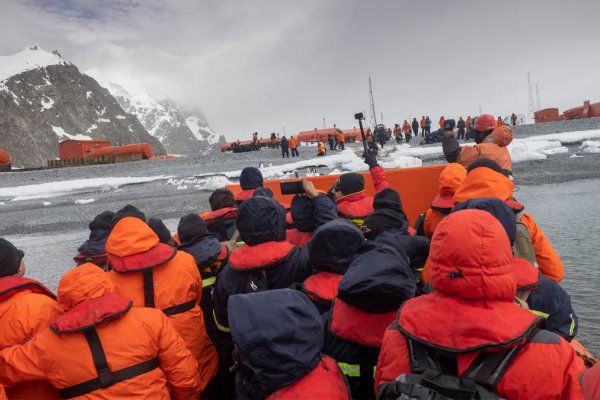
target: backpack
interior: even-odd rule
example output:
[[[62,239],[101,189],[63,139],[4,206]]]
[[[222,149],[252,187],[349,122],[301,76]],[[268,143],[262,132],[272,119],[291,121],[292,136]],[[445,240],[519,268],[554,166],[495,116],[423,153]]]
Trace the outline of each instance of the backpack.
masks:
[[[490,352],[481,352],[462,376],[458,376],[456,358],[457,354],[433,348],[407,337],[407,344],[409,352],[411,373],[401,375],[394,381],[384,384],[379,388],[377,400],[435,400],[458,399],[501,399],[494,391],[497,385],[510,365],[513,359],[527,342],[505,350]]]

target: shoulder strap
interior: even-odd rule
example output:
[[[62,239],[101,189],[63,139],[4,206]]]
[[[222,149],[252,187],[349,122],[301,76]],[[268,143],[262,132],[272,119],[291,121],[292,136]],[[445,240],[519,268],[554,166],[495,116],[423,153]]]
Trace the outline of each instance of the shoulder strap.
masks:
[[[228,239],[227,231],[224,219],[221,215],[215,219],[215,223],[219,232],[219,237],[220,241],[227,241]]]
[[[142,271],[143,280],[144,302],[145,307],[155,308],[154,286],[153,275],[153,269],[151,268]]]
[[[117,371],[111,372],[101,343],[95,327],[84,332],[84,335],[90,348],[94,365],[99,377],[65,388],[58,390],[62,398],[70,398],[82,396],[92,392],[149,372],[160,366],[158,357],[133,365]]]

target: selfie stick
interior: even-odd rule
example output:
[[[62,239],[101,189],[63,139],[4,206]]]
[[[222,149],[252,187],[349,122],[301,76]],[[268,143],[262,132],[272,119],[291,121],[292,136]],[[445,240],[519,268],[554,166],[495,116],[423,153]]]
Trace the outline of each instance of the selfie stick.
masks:
[[[365,136],[363,127],[362,122],[363,118],[364,120],[363,113],[357,113],[354,118],[358,120],[362,138],[363,146],[365,154],[368,152]]]

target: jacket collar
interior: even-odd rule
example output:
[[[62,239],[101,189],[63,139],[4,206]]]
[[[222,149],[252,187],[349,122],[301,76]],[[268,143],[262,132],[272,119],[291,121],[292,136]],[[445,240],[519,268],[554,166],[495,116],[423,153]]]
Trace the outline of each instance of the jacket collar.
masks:
[[[237,270],[247,270],[272,267],[277,265],[286,260],[287,260],[296,247],[286,241],[279,241],[277,242],[268,242],[252,246],[245,244],[239,247],[232,252],[229,259],[229,264],[232,269]]]
[[[393,322],[396,316],[396,311],[382,314],[372,314],[352,306],[336,298],[333,303],[330,324],[330,330],[337,336],[360,345],[378,348],[381,347],[382,342],[385,331],[389,325]]]

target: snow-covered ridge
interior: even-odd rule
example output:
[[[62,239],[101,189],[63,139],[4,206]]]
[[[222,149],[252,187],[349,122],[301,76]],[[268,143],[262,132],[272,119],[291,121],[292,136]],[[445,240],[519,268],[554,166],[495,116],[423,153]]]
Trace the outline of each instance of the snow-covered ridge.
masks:
[[[0,56],[0,82],[4,81],[13,76],[29,70],[45,67],[51,65],[70,65],[70,63],[62,58],[56,51],[48,52],[37,45],[26,48],[20,52],[12,55],[4,56]]]
[[[72,194],[79,194],[116,189],[121,186],[133,184],[144,183],[159,180],[167,179],[170,177],[162,176],[138,177],[115,177],[84,179],[79,179],[68,181],[50,182],[39,184],[0,188],[0,200],[17,201],[56,197]],[[85,204],[81,202],[77,204]]]

